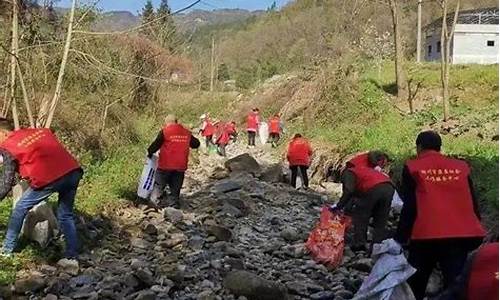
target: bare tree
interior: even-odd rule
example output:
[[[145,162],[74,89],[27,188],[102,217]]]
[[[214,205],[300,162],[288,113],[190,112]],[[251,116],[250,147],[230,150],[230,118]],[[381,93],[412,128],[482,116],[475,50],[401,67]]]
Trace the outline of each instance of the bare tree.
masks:
[[[42,104],[42,107],[45,107],[49,110],[40,114],[39,113],[40,120],[38,120],[40,125],[42,125],[46,128],[50,128],[56,108],[56,107],[61,95],[62,89],[63,80],[65,72],[65,68],[67,63],[68,56],[70,49],[73,30],[74,15],[75,15],[76,0],[72,0],[72,4],[70,12],[69,21],[66,38],[64,50],[57,81],[55,89],[54,95],[51,102],[50,101],[50,106],[45,106],[46,104]],[[45,123],[43,125],[43,119],[47,116]]]
[[[449,79],[451,52],[451,44],[453,37],[458,17],[460,6],[460,0],[457,0],[455,11],[452,23],[450,28],[448,28],[449,25],[447,21],[448,10],[449,0],[438,0],[442,10],[442,17],[441,40],[441,74],[442,90],[443,112],[443,120],[446,121],[449,119]]]
[[[393,23],[394,38],[395,54],[395,70],[397,90],[397,95],[399,99],[409,100],[409,95],[407,77],[406,72],[404,68],[404,56],[400,24],[399,15],[399,7],[398,0],[388,0],[391,11]],[[410,107],[411,112],[413,107]],[[411,106],[411,102],[409,101]]]
[[[16,86],[16,70],[17,64],[16,57],[18,54],[18,1],[14,0],[12,3],[12,28],[11,47],[10,51],[11,56],[10,65],[10,97],[9,101],[12,109],[12,116],[14,123],[15,130],[20,128],[19,122],[19,118],[17,109],[17,105],[15,96]]]

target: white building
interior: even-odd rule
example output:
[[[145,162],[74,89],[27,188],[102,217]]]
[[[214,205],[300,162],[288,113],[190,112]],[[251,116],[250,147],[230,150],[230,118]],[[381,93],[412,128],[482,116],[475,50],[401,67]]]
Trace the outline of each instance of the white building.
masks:
[[[471,63],[484,64],[492,64],[499,63],[499,12],[498,8],[491,8],[487,9],[481,9],[461,11],[459,15],[451,45],[450,60],[453,64],[467,64]],[[426,27],[425,31],[426,35],[425,50],[425,60],[430,61],[441,60],[441,29],[442,19],[438,19]],[[448,25],[451,26],[454,15],[450,14],[447,18]]]

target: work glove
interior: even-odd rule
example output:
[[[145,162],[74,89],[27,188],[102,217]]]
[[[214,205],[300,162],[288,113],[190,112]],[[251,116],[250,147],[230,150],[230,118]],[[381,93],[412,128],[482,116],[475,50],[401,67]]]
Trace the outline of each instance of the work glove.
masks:
[[[337,205],[338,204],[334,204],[330,206],[329,209],[332,213],[343,213],[343,208]]]

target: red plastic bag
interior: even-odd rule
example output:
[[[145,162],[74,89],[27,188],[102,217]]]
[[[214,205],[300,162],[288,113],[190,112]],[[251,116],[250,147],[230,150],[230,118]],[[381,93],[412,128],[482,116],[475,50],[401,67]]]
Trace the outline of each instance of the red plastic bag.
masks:
[[[326,205],[322,209],[319,222],[310,234],[306,243],[306,247],[311,253],[315,261],[326,265],[331,268],[335,268],[341,264],[343,255],[344,245],[344,236],[347,229],[351,223],[351,218],[341,214],[333,214]]]

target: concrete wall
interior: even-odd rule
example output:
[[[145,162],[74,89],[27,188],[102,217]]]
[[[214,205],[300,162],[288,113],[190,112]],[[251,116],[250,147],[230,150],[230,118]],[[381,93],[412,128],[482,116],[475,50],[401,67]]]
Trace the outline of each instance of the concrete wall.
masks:
[[[487,25],[469,24],[471,25],[458,24],[456,28],[454,39],[454,49],[452,58],[454,64],[465,64],[469,63],[488,64],[499,63],[499,25]],[[492,41],[494,45],[492,46],[488,46],[488,41]]]
[[[452,63],[457,64],[477,63],[480,64],[491,64],[499,62],[499,25],[465,24],[457,24],[453,41],[452,42],[451,51]],[[441,58],[440,48],[439,50],[441,30],[439,27],[431,31],[426,32],[425,49],[425,61],[439,61]],[[493,41],[494,46],[488,46],[487,41]],[[429,46],[431,46],[431,50],[429,53]]]

